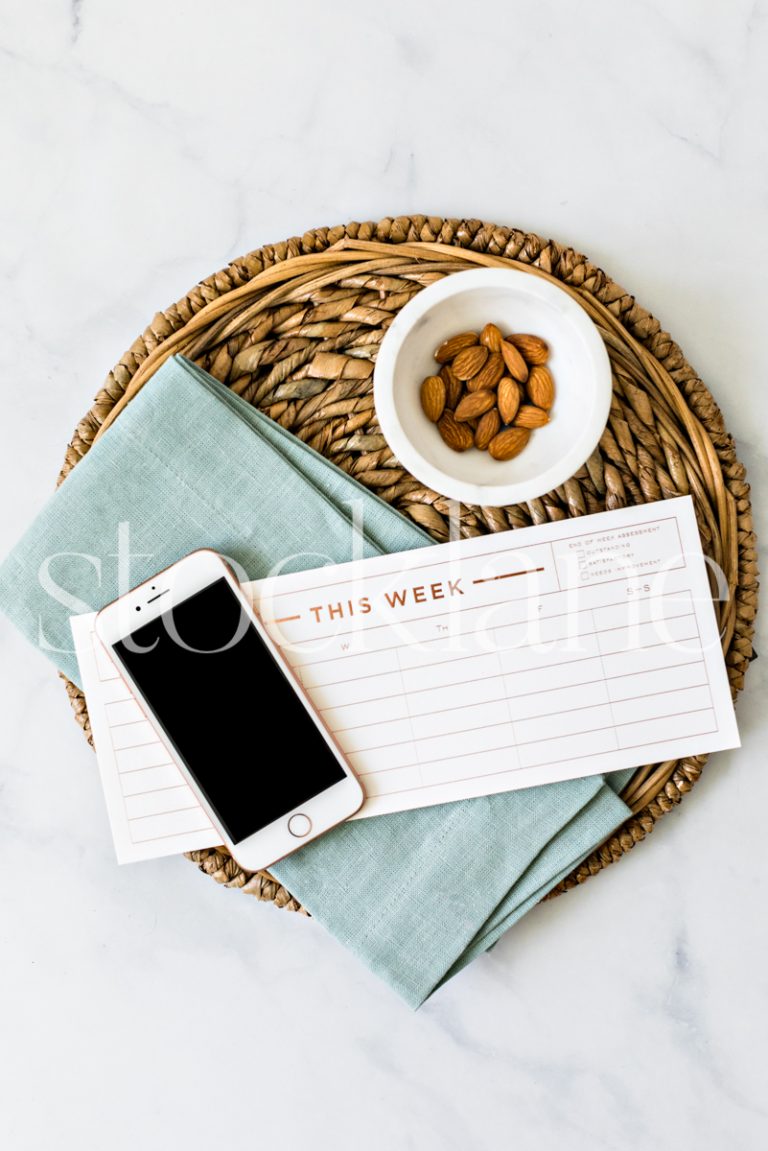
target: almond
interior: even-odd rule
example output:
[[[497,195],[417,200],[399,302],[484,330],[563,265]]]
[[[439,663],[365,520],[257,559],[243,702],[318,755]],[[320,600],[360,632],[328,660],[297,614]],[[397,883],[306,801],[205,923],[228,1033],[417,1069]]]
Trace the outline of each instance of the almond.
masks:
[[[530,334],[515,334],[507,337],[508,341],[516,347],[529,365],[542,365],[547,362],[549,355],[549,348],[547,343],[540,337]]]
[[[554,382],[551,374],[545,366],[536,365],[531,368],[526,385],[526,389],[531,402],[538,407],[549,411],[554,401]]]
[[[514,420],[514,426],[530,429],[540,428],[549,422],[549,417],[547,412],[543,409],[533,405],[527,404],[521,405]]]
[[[486,389],[482,389],[473,393],[466,394],[460,401],[454,413],[456,420],[460,422],[471,420],[481,416],[495,406],[496,398],[492,391]]]
[[[454,410],[460,399],[463,393],[464,389],[462,382],[456,377],[450,365],[446,364],[440,368],[440,375],[445,382],[446,392],[446,397],[445,406],[451,410]]]
[[[489,355],[488,349],[480,344],[461,350],[452,362],[452,370],[458,379],[465,381],[476,375],[483,367]]]
[[[507,369],[512,377],[521,382],[525,382],[528,376],[528,366],[517,348],[506,340],[503,340],[501,347],[501,352]]]
[[[441,367],[422,381],[420,395],[422,407],[427,417],[436,424],[443,441],[454,451],[463,452],[474,446],[499,461],[511,460],[526,447],[533,430],[549,423],[549,411],[555,399],[555,383],[547,367],[550,350],[546,340],[531,333],[515,333],[505,337],[497,324],[488,321],[479,332],[462,332],[445,340],[433,354]]]
[[[501,427],[501,419],[496,407],[493,407],[482,416],[478,422],[475,432],[474,441],[475,447],[483,451],[487,449],[490,442],[497,434]]]
[[[519,454],[526,445],[531,434],[528,429],[517,427],[512,427],[499,432],[490,442],[488,450],[490,455],[496,460],[505,461],[513,458]]]
[[[467,382],[467,388],[472,392],[482,389],[491,389],[495,388],[504,372],[504,362],[500,353],[491,353],[480,371]]]
[[[520,388],[517,382],[506,375],[499,383],[497,391],[497,403],[502,422],[506,424],[511,424],[517,414],[520,404]]]
[[[492,352],[500,352],[502,341],[502,334],[499,328],[493,323],[487,323],[482,330],[480,334],[480,343],[488,348]]]
[[[457,422],[451,411],[446,410],[438,422],[437,427],[444,442],[454,451],[462,452],[473,446],[473,434],[470,428],[465,424]]]
[[[446,386],[444,380],[439,376],[427,376],[421,386],[420,397],[423,410],[428,419],[435,423],[439,420],[446,405]]]
[[[441,364],[450,362],[462,350],[472,346],[478,344],[478,333],[470,332],[455,335],[442,343],[434,353],[434,358]]]

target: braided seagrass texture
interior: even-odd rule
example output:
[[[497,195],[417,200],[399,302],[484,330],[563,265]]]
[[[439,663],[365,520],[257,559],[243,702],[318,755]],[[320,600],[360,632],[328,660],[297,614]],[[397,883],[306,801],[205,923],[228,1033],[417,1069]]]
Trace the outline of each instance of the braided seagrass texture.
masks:
[[[715,603],[732,692],[739,693],[750,660],[758,584],[748,485],[716,403],[672,339],[636,300],[578,252],[532,234],[479,221],[413,216],[318,230],[248,254],[193,288],[182,300],[157,315],[110,374],[67,447],[62,480],[166,358],[181,352],[424,527],[438,542],[447,538],[449,502],[411,477],[392,456],[380,432],[373,409],[372,378],[377,349],[394,315],[422,288],[448,274],[478,266],[512,266],[554,279],[581,305],[597,325],[612,362],[614,391],[610,419],[597,449],[578,473],[561,487],[528,503],[498,509],[461,505],[461,532],[468,537],[687,494],[693,497],[705,551],[725,573],[729,595]],[[705,755],[638,768],[623,794],[634,815],[552,892],[548,899],[589,878],[643,840],[660,817],[674,807],[701,776]],[[222,848],[189,853],[189,858],[218,881],[293,910],[301,910],[297,901],[266,872],[247,873]],[[65,684],[79,723],[91,739],[85,700],[76,686]]]

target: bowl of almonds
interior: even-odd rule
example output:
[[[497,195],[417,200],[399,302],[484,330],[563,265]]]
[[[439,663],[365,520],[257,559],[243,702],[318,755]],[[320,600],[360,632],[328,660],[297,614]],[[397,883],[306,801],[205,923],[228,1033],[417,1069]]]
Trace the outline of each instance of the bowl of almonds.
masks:
[[[396,315],[381,344],[374,373],[374,399],[379,425],[395,456],[418,480],[439,493],[464,502],[499,507],[536,498],[565,482],[582,466],[596,446],[607,422],[611,397],[611,369],[603,341],[589,316],[569,294],[548,278],[517,269],[492,268],[453,273],[423,290]]]

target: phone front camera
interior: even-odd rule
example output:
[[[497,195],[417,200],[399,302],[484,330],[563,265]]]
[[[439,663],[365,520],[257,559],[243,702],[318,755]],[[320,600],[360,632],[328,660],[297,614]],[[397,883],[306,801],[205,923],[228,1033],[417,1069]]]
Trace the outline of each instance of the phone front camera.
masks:
[[[141,610],[141,607],[137,605],[135,610],[137,611],[137,612]]]

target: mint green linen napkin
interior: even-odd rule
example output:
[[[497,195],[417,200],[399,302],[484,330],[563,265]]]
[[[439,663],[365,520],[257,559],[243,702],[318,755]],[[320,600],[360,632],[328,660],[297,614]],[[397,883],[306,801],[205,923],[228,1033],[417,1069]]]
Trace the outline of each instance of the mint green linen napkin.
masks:
[[[352,558],[354,515],[363,512],[364,555],[428,546],[431,539],[407,519],[187,360],[175,357],[161,368],[58,489],[0,569],[0,609],[76,683],[79,675],[68,626],[71,613],[98,609],[114,597],[195,548],[208,545],[237,561],[251,578],[263,577],[281,560],[285,570],[303,570]],[[346,823],[270,869],[324,926],[414,1007],[498,938],[630,814],[617,792],[630,772],[621,772]]]

